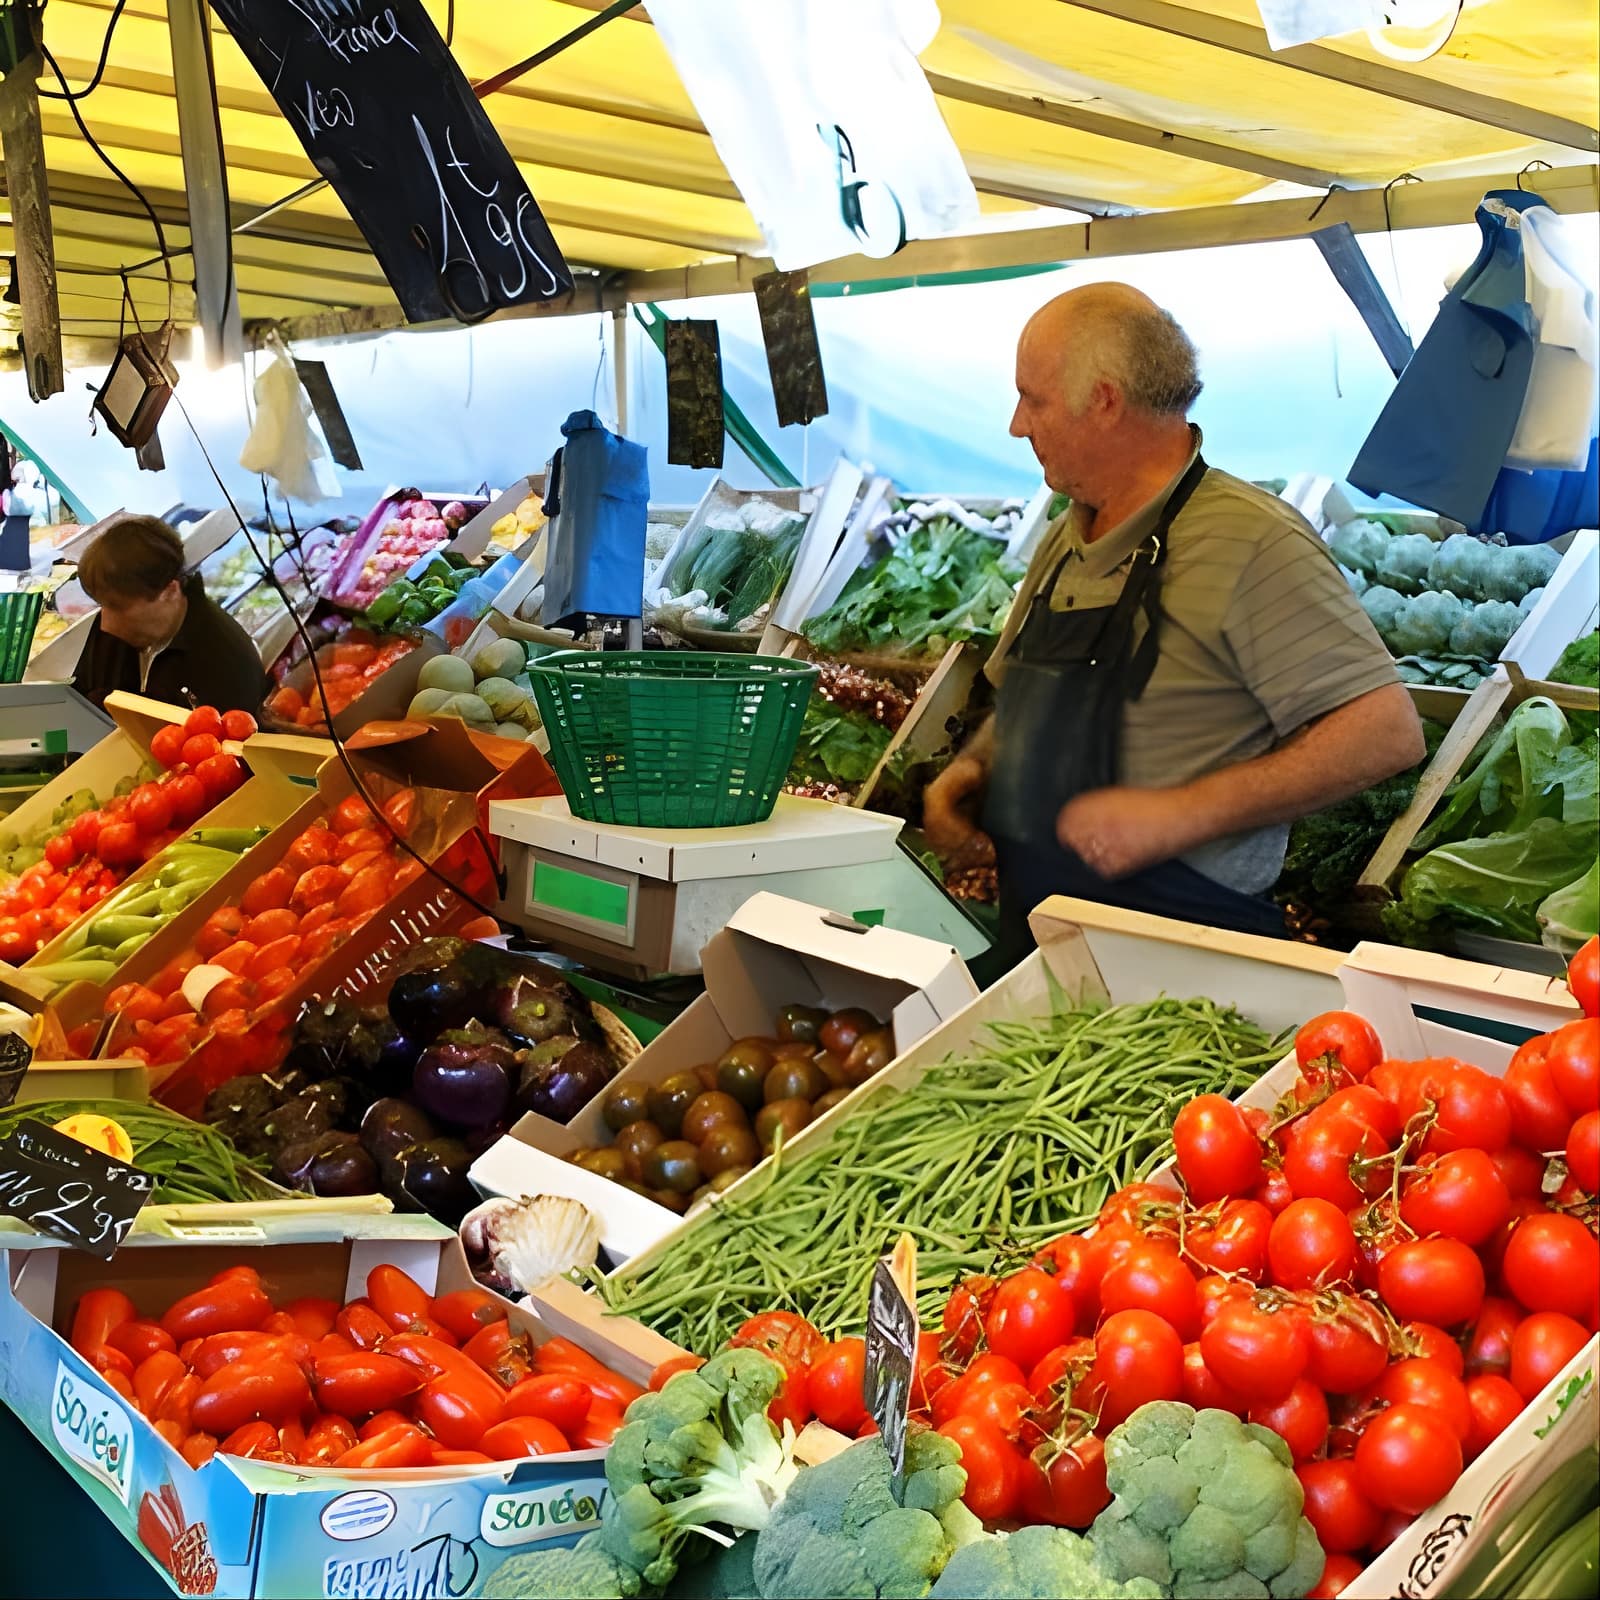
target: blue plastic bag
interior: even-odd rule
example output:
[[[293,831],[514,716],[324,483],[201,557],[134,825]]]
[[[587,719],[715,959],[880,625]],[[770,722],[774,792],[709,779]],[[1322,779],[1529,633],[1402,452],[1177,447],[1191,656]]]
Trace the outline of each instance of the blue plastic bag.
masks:
[[[1503,533],[1510,543],[1528,544],[1541,543],[1578,529],[1600,526],[1600,440],[1592,440],[1584,471],[1537,470],[1530,472],[1504,467],[1498,475],[1480,520],[1468,527],[1475,533]]]
[[[591,410],[572,413],[561,428],[566,440],[553,461],[544,510],[550,515],[542,619],[551,627],[580,614],[629,618],[641,616],[649,486],[646,448],[609,432]]]

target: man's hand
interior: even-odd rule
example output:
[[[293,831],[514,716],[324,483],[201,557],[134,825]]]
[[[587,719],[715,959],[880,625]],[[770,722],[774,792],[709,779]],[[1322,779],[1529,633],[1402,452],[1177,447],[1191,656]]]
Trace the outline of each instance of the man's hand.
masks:
[[[1178,789],[1152,789],[1116,786],[1086,792],[1072,799],[1060,812],[1056,830],[1061,844],[1074,851],[1091,870],[1106,880],[1114,880],[1175,857],[1192,846],[1189,825]]]
[[[977,865],[993,859],[992,845],[973,820],[966,807],[984,788],[987,774],[982,762],[963,754],[952,761],[924,791],[922,831],[935,851],[943,858],[959,858],[963,863]]]

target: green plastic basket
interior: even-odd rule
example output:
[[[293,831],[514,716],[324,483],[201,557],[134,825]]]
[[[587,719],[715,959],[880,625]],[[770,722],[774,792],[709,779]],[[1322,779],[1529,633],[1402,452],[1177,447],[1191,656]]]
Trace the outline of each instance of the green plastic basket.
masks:
[[[44,596],[41,591],[10,592],[0,596],[0,683],[20,682],[28,662],[33,639],[42,610]]]
[[[530,664],[529,674],[550,745],[551,760],[574,815],[595,822],[666,828],[703,828],[748,825],[768,818],[791,764],[817,667],[783,658],[699,652],[568,652]]]

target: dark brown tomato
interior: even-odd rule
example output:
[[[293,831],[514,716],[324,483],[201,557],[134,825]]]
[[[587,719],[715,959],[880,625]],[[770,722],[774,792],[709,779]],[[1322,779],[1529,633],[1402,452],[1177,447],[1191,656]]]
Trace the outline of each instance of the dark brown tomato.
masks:
[[[742,1122],[738,1125],[724,1123],[713,1128],[699,1144],[699,1162],[703,1173],[710,1179],[730,1168],[748,1168],[761,1158],[761,1148],[755,1134]]]
[[[697,1074],[690,1071],[672,1074],[653,1087],[649,1096],[650,1119],[657,1124],[669,1139],[676,1139],[681,1131],[683,1119],[689,1107],[698,1096],[705,1091]]]
[[[748,1120],[744,1109],[737,1099],[724,1092],[712,1090],[702,1094],[691,1104],[683,1119],[682,1138],[699,1145],[716,1128],[730,1124],[740,1127],[748,1127]]]
[[[602,1115],[608,1127],[617,1132],[634,1122],[642,1120],[648,1116],[649,1085],[637,1081],[629,1082],[618,1081],[608,1089],[602,1101]]]
[[[643,1163],[650,1150],[662,1143],[664,1138],[663,1130],[655,1123],[646,1119],[630,1124],[619,1132],[613,1142],[613,1148],[621,1152],[624,1158],[625,1176],[635,1184],[643,1182]]]
[[[644,1181],[653,1189],[665,1189],[684,1195],[691,1194],[703,1181],[698,1149],[690,1141],[678,1139],[665,1141],[655,1146],[645,1157],[643,1165]]]
[[[812,1109],[810,1101],[795,1098],[770,1102],[756,1115],[755,1132],[762,1151],[770,1153],[780,1132],[786,1146],[812,1120]]]
[[[781,1100],[800,1099],[810,1102],[828,1090],[828,1080],[819,1067],[809,1060],[792,1060],[776,1063],[765,1077],[763,1089],[764,1101],[768,1105]]]

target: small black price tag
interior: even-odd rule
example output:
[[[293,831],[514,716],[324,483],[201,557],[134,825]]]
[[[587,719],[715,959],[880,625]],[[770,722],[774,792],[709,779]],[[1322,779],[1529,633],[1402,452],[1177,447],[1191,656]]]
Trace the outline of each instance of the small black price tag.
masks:
[[[806,272],[772,272],[755,278],[752,288],[757,302],[779,426],[806,424],[828,412],[828,398]]]
[[[684,319],[666,322],[665,351],[667,370],[668,426],[667,462],[699,468],[722,466],[725,440],[724,397],[718,324],[713,320]]]
[[[0,1109],[13,1104],[33,1057],[33,1048],[19,1033],[0,1034]]]
[[[865,1344],[864,1399],[868,1412],[877,1424],[891,1461],[896,1498],[903,1492],[906,1435],[909,1424],[911,1386],[915,1365],[919,1328],[915,1305],[915,1258],[913,1241],[904,1236],[892,1255],[876,1262],[871,1286]]]
[[[0,1141],[0,1209],[69,1246],[109,1261],[123,1240],[141,1208],[150,1200],[156,1177],[126,1163],[117,1162],[77,1140],[36,1121],[24,1121]]]

